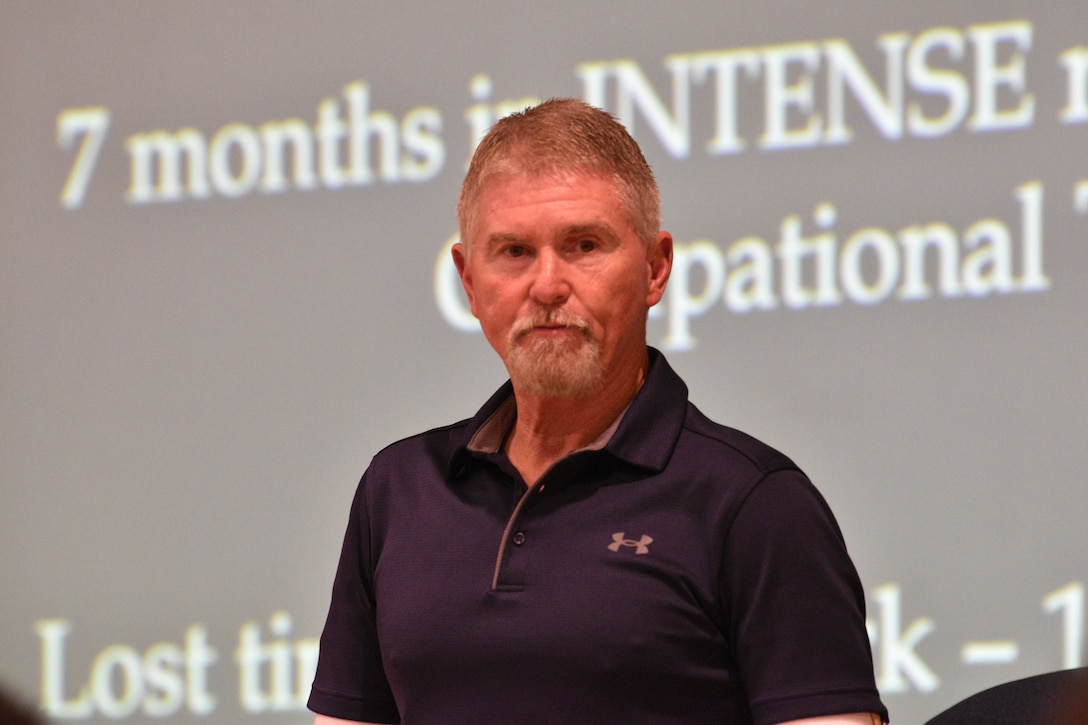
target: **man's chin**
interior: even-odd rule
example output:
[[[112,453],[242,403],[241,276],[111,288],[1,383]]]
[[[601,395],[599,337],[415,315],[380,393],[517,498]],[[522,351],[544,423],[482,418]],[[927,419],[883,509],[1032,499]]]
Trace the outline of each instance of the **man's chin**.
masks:
[[[566,336],[557,336],[517,345],[511,348],[506,365],[517,391],[540,397],[567,398],[577,398],[597,392],[601,388],[602,378],[599,354],[596,346],[584,340],[573,342]]]

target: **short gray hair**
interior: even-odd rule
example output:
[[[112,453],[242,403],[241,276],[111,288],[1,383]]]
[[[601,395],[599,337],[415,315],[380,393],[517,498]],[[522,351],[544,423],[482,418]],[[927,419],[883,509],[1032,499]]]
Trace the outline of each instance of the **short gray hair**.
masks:
[[[612,182],[636,232],[646,245],[652,243],[660,229],[660,195],[654,175],[641,150],[622,124],[611,115],[578,99],[554,98],[498,120],[482,139],[473,156],[461,189],[457,210],[461,239],[467,244],[480,195],[489,180],[505,175],[527,174],[533,176],[570,173],[586,173],[598,175]]]

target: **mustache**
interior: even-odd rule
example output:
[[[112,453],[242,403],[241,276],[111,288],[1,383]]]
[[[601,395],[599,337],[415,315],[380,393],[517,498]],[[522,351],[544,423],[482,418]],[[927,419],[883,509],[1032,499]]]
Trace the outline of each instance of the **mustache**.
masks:
[[[583,319],[561,308],[535,309],[531,314],[517,320],[512,327],[510,333],[511,340],[517,342],[535,327],[548,326],[560,326],[577,330],[587,337],[591,336],[590,325]]]

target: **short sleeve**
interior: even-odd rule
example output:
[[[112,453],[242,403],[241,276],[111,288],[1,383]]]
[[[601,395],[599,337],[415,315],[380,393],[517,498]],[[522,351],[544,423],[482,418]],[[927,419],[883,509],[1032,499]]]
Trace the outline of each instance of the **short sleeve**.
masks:
[[[399,714],[383,668],[377,636],[369,519],[366,498],[366,478],[365,474],[355,495],[334,582],[329,613],[321,636],[318,667],[307,706],[315,712],[337,718],[380,723],[399,723]]]
[[[727,623],[754,720],[759,725],[809,717],[854,712],[875,712],[888,719],[875,685],[871,650],[865,627],[864,593],[832,511],[803,473],[793,469],[767,474],[749,493],[731,525],[725,542],[722,596],[727,605]]]

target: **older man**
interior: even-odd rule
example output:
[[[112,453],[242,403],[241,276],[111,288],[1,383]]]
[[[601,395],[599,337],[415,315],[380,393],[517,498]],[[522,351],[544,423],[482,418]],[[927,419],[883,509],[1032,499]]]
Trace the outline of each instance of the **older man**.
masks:
[[[712,423],[687,401],[687,389],[660,354],[646,346],[646,312],[662,297],[672,264],[672,238],[660,229],[657,185],[636,143],[612,117],[578,101],[554,100],[499,121],[480,144],[465,180],[458,208],[462,242],[452,252],[473,312],[511,379],[469,420],[398,442],[377,455],[360,482],[349,521],[310,703],[320,723],[343,719],[381,723],[777,723],[791,721],[870,724],[887,718],[874,685],[861,588],[833,516],[813,486],[788,458],[737,431]]]

